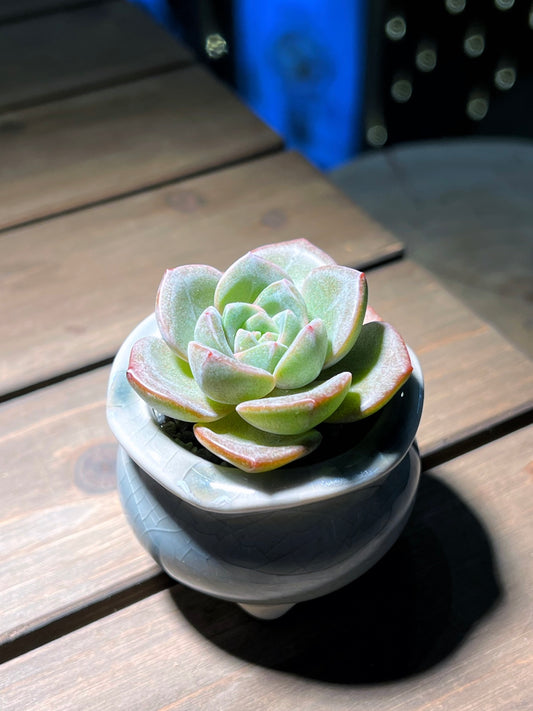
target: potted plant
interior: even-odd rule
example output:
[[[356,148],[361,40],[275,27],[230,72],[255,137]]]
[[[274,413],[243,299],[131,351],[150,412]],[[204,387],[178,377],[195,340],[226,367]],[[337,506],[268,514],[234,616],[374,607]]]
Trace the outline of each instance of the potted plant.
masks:
[[[130,523],[142,543],[172,577],[199,590],[235,602],[258,617],[277,617],[297,602],[325,594],[356,578],[384,554],[399,535],[412,507],[420,473],[419,457],[413,444],[422,409],[423,385],[419,363],[396,330],[367,305],[367,282],[363,272],[337,265],[331,257],[304,239],[257,247],[222,272],[205,265],[185,265],[166,271],[157,293],[155,313],[138,325],[121,346],[111,369],[107,406],[108,422],[120,444],[117,468],[119,492]]]

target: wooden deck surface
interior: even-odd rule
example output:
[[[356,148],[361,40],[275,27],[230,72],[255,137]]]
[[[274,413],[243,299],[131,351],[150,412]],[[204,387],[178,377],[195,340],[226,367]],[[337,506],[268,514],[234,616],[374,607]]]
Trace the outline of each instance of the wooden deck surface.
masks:
[[[193,61],[191,53],[172,39],[165,31],[150,20],[147,14],[131,3],[119,0],[66,8],[61,12],[28,17],[21,21],[0,24],[0,100],[0,110],[6,111],[54,100],[64,96],[130,80],[179,66]]]
[[[0,218],[0,229],[172,181],[266,152],[281,149],[281,140],[255,117],[224,87],[205,70],[193,65],[187,68],[15,112],[0,118],[0,149],[3,159],[0,169],[0,200],[4,206]],[[220,117],[217,123],[224,137],[213,131],[214,115]],[[2,132],[2,125],[10,127]]]
[[[156,290],[165,268],[184,263],[206,262],[223,269],[248,249],[270,241],[305,236],[330,252],[339,262],[361,266],[400,254],[402,246],[391,234],[369,218],[296,154],[280,153],[273,156],[189,180],[51,220],[0,234],[0,244],[5,253],[0,298],[11,306],[0,326],[0,337],[5,345],[0,355],[0,392],[4,394],[111,357],[131,328],[153,310]],[[42,307],[37,314],[35,308],[37,300]]]
[[[19,472],[15,487],[10,477],[0,481],[0,521],[5,522],[1,537],[5,542],[1,556],[0,589],[4,591],[0,639],[13,639],[78,608],[80,597],[88,604],[101,600],[116,590],[147,579],[156,572],[150,557],[141,550],[128,528],[114,489],[113,471],[116,448],[105,421],[105,396],[108,368],[104,367],[0,404],[0,439],[6,470]],[[426,382],[426,399],[418,441],[423,458],[429,456],[525,411],[533,401],[533,370],[528,360],[441,288],[426,271],[405,260],[368,273],[369,287],[373,305],[404,332],[420,358]],[[496,359],[505,371],[514,373],[514,379],[500,399],[491,396],[498,387],[498,370],[491,366]],[[21,457],[27,437],[33,438],[32,458]],[[413,303],[417,303],[417,319],[409,318]],[[432,323],[434,328],[423,331],[419,323]],[[40,576],[40,588],[33,586],[36,575]],[[36,470],[36,462],[46,463]],[[50,529],[50,515],[55,525]],[[427,298],[436,291],[437,297]]]
[[[8,78],[0,73],[0,250],[0,342],[0,663],[1,711],[78,709],[283,711],[337,709],[432,711],[512,711],[533,706],[531,618],[533,533],[531,487],[533,447],[533,364],[416,262],[405,258],[398,234],[355,204],[296,153],[283,151],[280,139],[192,59],[192,55],[137,9],[125,3],[25,0],[18,9],[9,1],[0,12],[0,61],[24,43],[35,44]],[[373,308],[397,327],[420,358],[426,381],[426,402],[418,439],[425,468],[413,515],[398,542],[370,572],[336,593],[295,607],[285,616],[268,624],[249,617],[235,605],[207,597],[168,579],[140,546],[126,522],[115,488],[116,445],[104,419],[109,362],[129,330],[153,309],[155,291],[165,268],[198,261],[223,268],[254,245],[306,236],[343,264],[366,269]],[[102,49],[88,57],[88,46]]]
[[[523,498],[530,485],[533,454],[533,428],[527,428],[452,460],[424,474],[414,512],[400,541],[370,573],[335,594],[297,606],[279,621],[267,623],[254,620],[232,604],[210,598],[179,585],[152,595],[5,664],[4,708],[13,710],[30,693],[38,709],[114,708],[119,709],[297,709],[377,709],[418,711],[492,708],[505,711],[528,708],[533,662],[528,634],[532,602],[533,569],[523,563],[530,556],[533,537],[533,507],[531,497]]]
[[[17,20],[19,21],[29,17],[35,17],[39,15],[52,13],[67,8],[87,4],[87,0],[3,0],[0,4],[0,21],[4,22]],[[96,4],[100,0],[94,0]]]
[[[408,255],[427,268],[482,318],[493,324],[509,341],[533,359],[533,201],[530,194],[533,177],[533,140],[513,137],[472,137],[402,144],[380,151],[370,152],[328,174],[334,183],[384,226],[388,226],[405,244]]]

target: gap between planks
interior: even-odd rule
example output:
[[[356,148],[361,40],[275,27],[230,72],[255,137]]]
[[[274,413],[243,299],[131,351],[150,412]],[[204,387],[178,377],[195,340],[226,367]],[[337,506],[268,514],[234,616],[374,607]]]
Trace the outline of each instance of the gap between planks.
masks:
[[[23,100],[0,107],[0,117],[30,109],[35,109],[41,106],[79,97],[98,91],[116,88],[142,80],[195,66],[192,62],[188,62],[184,60],[172,60],[154,66],[132,71],[123,77],[119,76],[105,80],[98,80],[80,86],[54,92],[39,100]]]
[[[164,590],[183,585],[161,572],[131,581],[118,591],[110,593],[83,606],[83,600],[76,609],[64,611],[58,616],[41,625],[37,622],[26,629],[20,628],[12,632],[11,638],[0,644],[0,665],[66,635],[122,609],[127,608]],[[430,450],[422,455],[422,474],[527,427],[533,424],[533,407],[498,421],[488,423],[478,431],[440,449]]]
[[[7,9],[0,5],[0,25],[22,22],[27,20],[60,13],[83,8],[95,5],[100,5],[114,1],[112,0],[51,0],[45,3],[40,8],[38,2],[22,3],[18,0],[17,3],[11,2],[12,9]]]
[[[17,635],[0,645],[0,665],[14,658],[62,637],[109,615],[132,605],[157,593],[174,586],[177,583],[162,571],[141,581],[131,583],[120,590],[105,597],[91,602],[84,607],[82,601],[79,608],[66,613],[41,626],[36,625],[26,630],[19,630]]]
[[[513,412],[507,415],[503,415],[502,419],[486,422],[479,429],[468,432],[461,438],[440,447],[429,449],[422,455],[422,470],[427,471],[443,464],[514,432],[533,424],[533,405],[525,407],[519,412]]]
[[[105,358],[92,362],[41,381],[37,381],[26,386],[0,395],[0,404],[65,381],[71,378],[97,370],[102,367],[111,365],[115,356],[114,354]],[[403,250],[397,253],[393,253],[371,260],[366,263],[360,264],[357,268],[362,271],[369,272],[380,267],[399,261],[403,256]],[[345,265],[355,267],[350,265]]]
[[[166,180],[154,182],[132,190],[115,194],[109,197],[87,202],[78,206],[49,213],[45,216],[39,217],[3,227],[0,227],[0,236],[6,233],[48,222],[48,221],[102,206],[169,187],[177,186],[184,181],[204,177],[222,170],[237,167],[271,156],[284,152],[284,146],[280,139],[279,143],[270,147],[258,150],[252,155],[227,160],[219,164],[186,173],[177,177]],[[377,266],[382,263],[379,259],[373,266]],[[175,70],[172,66],[168,71]]]
[[[54,12],[21,17],[12,22],[0,22],[0,46],[7,57],[23,44],[32,45],[32,52],[24,55],[26,61],[7,68],[11,71],[3,75],[0,113],[6,113],[122,84],[126,80],[138,79],[196,63],[192,53],[152,19],[144,9],[125,0],[107,0],[60,7]],[[89,51],[96,43],[100,51],[95,55]],[[137,52],[131,52],[132,43],[137,47]],[[57,62],[57,56],[63,57],[63,64]],[[115,33],[110,42],[110,33],[113,29]]]
[[[128,608],[163,591],[175,588],[185,587],[162,572],[140,581],[131,583],[120,590],[110,594],[83,607],[71,611],[41,627],[34,628],[23,633],[16,638],[5,642],[0,648],[0,664],[10,661],[42,646],[76,631],[121,610]],[[493,437],[485,443],[478,442],[476,448],[484,444],[491,444],[512,431],[504,432],[501,427],[493,431]],[[438,465],[432,464],[431,469],[435,469]],[[467,450],[460,455],[468,454]],[[429,472],[429,467],[424,470]]]
[[[6,252],[2,285],[6,302],[13,301],[10,317],[0,328],[3,337],[10,345],[1,357],[2,393],[21,394],[34,383],[44,383],[113,357],[121,343],[120,333],[127,334],[153,307],[155,289],[168,265],[202,262],[208,257],[216,267],[225,268],[253,246],[305,236],[331,254],[339,264],[368,268],[383,264],[400,255],[403,247],[392,235],[373,222],[296,153],[281,151],[164,187],[119,200],[2,235]],[[39,344],[29,342],[23,324],[31,324],[36,317],[35,307],[44,291],[45,299]],[[114,301],[110,314],[106,294]],[[80,263],[88,265],[78,273]]]

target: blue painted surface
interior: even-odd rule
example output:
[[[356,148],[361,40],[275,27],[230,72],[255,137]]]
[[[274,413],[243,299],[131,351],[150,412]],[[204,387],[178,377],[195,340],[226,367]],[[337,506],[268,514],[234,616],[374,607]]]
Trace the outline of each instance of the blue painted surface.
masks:
[[[259,3],[255,0],[235,0],[235,46],[238,90],[242,97],[257,114],[284,137],[288,146],[296,148],[322,169],[331,168],[347,160],[357,153],[363,94],[365,43],[365,22],[364,3],[360,0],[271,0],[267,3]]]
[[[356,155],[359,149],[366,49],[366,2],[362,0],[269,0],[263,3],[256,0],[234,0],[234,46],[229,46],[235,57],[237,91],[249,107],[283,137],[288,147],[296,148],[321,169],[332,168]],[[166,0],[131,0],[143,6],[161,23],[174,32],[180,33]]]
[[[155,20],[169,29],[170,31],[175,32],[176,28],[174,20],[174,16],[171,8],[166,0],[128,0],[133,4],[138,5],[146,9]]]

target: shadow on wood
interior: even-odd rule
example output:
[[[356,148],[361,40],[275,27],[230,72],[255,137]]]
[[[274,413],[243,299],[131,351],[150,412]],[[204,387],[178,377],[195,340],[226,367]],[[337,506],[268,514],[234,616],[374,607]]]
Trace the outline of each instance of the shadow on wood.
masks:
[[[436,665],[457,649],[476,625],[501,600],[502,592],[489,536],[483,525],[453,490],[427,473],[422,479],[418,497],[411,519],[396,545],[376,566],[358,580],[331,595],[298,605],[277,621],[263,622],[249,617],[235,605],[193,592],[179,585],[171,590],[174,602],[189,622],[211,642],[227,652],[252,663],[313,679],[342,684],[363,684],[388,682],[417,674]]]

